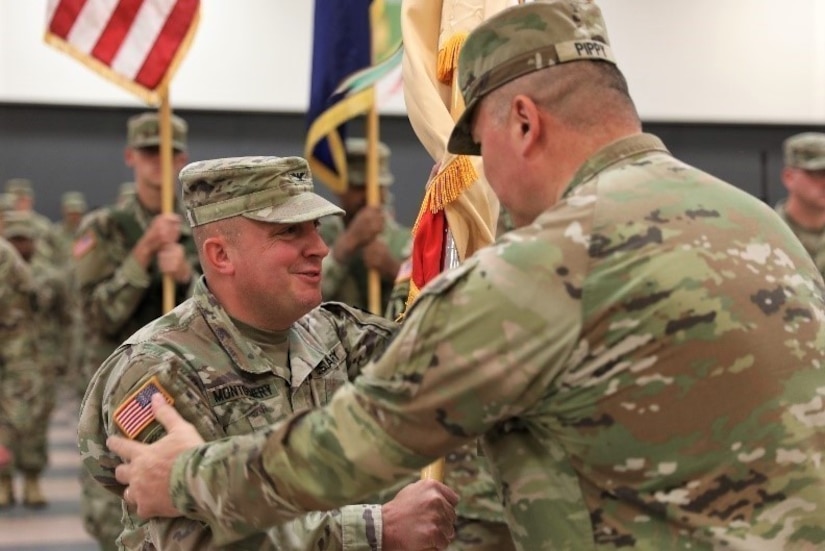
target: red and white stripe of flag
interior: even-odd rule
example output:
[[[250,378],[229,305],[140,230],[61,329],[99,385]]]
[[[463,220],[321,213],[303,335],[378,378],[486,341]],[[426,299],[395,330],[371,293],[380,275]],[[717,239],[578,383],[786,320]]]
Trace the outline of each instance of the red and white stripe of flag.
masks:
[[[170,80],[174,69],[187,48],[198,19],[200,0],[48,0],[46,41],[73,56],[152,103],[156,103],[155,91]]]

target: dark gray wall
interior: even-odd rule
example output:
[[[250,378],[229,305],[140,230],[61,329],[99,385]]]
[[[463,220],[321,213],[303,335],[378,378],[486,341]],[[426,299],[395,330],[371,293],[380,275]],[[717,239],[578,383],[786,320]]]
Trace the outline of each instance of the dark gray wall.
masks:
[[[13,104],[0,104],[0,183],[12,177],[27,177],[35,183],[36,209],[53,219],[58,219],[60,195],[66,190],[84,191],[91,206],[97,206],[114,201],[120,183],[131,180],[131,172],[123,163],[126,118],[140,110],[121,108],[98,108]],[[660,136],[676,156],[772,203],[785,195],[780,180],[782,140],[793,133],[809,130],[823,131],[822,127],[767,125],[728,125],[645,123],[645,129]],[[245,155],[302,155],[305,130],[304,115],[292,114],[178,110],[177,114],[187,119],[190,130],[190,160]],[[410,226],[416,217],[432,161],[417,139],[407,119],[402,117],[384,117],[381,121],[381,138],[392,147],[392,169],[397,179],[393,189],[398,220]],[[323,186],[318,186],[321,193],[331,197]],[[360,133],[355,124],[353,134]]]

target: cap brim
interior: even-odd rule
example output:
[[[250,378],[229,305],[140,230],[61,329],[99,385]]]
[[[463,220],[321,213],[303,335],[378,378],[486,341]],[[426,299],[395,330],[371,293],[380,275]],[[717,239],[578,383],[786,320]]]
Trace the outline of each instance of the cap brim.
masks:
[[[467,105],[464,111],[456,122],[447,144],[447,150],[451,153],[459,155],[472,155],[477,156],[481,155],[481,145],[473,141],[471,126],[473,113],[478,104],[478,99],[474,99],[471,103]]]
[[[807,171],[816,171],[825,170],[825,157],[820,159],[812,160],[802,163],[796,164],[797,168],[800,168]]]
[[[160,138],[155,139],[149,139],[134,143],[129,146],[136,149],[142,148],[155,147],[160,147]],[[186,146],[182,142],[178,141],[173,141],[172,145],[174,149],[181,152],[186,151]]]
[[[288,224],[304,222],[318,219],[330,215],[343,215],[345,211],[313,192],[306,192],[291,197],[284,202],[278,205],[244,213],[244,217],[258,221]]]

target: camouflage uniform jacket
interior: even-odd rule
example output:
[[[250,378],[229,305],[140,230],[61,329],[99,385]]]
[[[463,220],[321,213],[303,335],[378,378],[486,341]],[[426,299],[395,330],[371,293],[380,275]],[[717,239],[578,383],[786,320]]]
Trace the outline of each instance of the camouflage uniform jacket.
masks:
[[[324,258],[322,265],[322,293],[324,300],[340,302],[363,309],[368,309],[368,298],[367,291],[368,271],[358,251],[348,264],[343,264],[334,259],[331,253]],[[393,258],[401,262],[409,256],[411,244],[411,230],[400,225],[388,215],[380,237],[387,245]],[[325,243],[332,249],[335,242],[344,231],[343,219],[338,216],[329,216],[322,219],[319,231]],[[394,279],[382,280],[381,289],[382,312],[387,307],[394,284]]]
[[[45,369],[44,374],[49,385],[54,386],[53,377],[61,370],[65,369],[69,358],[71,329],[73,320],[70,305],[70,284],[66,277],[67,272],[54,265],[37,251],[32,259],[31,266],[32,275],[36,289],[38,326],[40,338],[39,346]]]
[[[14,447],[11,440],[30,415],[24,401],[31,397],[20,391],[31,386],[23,382],[37,374],[34,305],[35,300],[33,282],[29,267],[9,242],[0,237],[0,443],[10,448]]]
[[[72,247],[75,237],[75,230],[62,223],[54,225],[54,231],[59,253],[58,255],[58,263],[61,267],[72,264]]]
[[[460,499],[455,509],[460,518],[491,522],[504,522],[503,509],[492,477],[486,459],[480,456],[478,442],[472,442],[448,453],[445,457],[443,482],[459,494]],[[393,320],[400,320],[406,308],[406,302],[409,295],[412,259],[407,259],[403,264],[396,279],[384,317]],[[459,545],[454,541],[453,546]]]
[[[119,345],[135,331],[162,314],[162,278],[154,260],[147,271],[131,256],[130,252],[155,215],[143,208],[136,196],[131,196],[121,205],[98,209],[85,216],[77,232],[72,254],[75,260],[75,276],[81,297],[84,321],[88,343],[85,362],[87,369],[94,370]],[[190,227],[183,222],[180,242],[186,249],[193,274],[201,272]],[[189,293],[190,286],[177,284],[175,304],[182,302]]]
[[[658,138],[644,134],[621,139],[595,153],[579,170],[556,205],[426,286],[389,349],[354,382],[339,391],[328,406],[261,433],[187,451],[174,464],[171,493],[177,508],[219,518],[241,504],[257,504],[261,522],[290,516],[290,507],[332,507],[421,466],[472,437],[483,434],[485,452],[503,496],[508,523],[518,549],[817,549],[825,547],[825,471],[820,458],[825,445],[825,291],[820,275],[799,242],[771,209],[746,193],[673,158]],[[337,453],[321,460],[318,444]]]
[[[173,397],[176,409],[195,426],[206,441],[259,431],[297,411],[326,404],[336,390],[357,374],[371,355],[382,352],[396,325],[334,302],[322,305],[294,324],[288,335],[289,366],[274,364],[257,345],[245,339],[201,279],[192,298],[130,338],[103,364],[93,380],[83,404],[79,429],[79,443],[85,466],[97,481],[120,495],[122,489],[113,478],[117,460],[104,448],[107,435],[120,433],[114,422],[114,410],[152,378]],[[213,549],[225,544],[227,549],[328,550],[380,550],[382,519],[380,505],[351,505],[330,513],[315,513],[240,541],[232,542],[234,526],[255,516],[256,504],[249,503],[209,526],[195,520],[181,518],[169,521],[155,519],[147,525],[146,535],[158,549]],[[139,519],[129,515],[123,537],[126,548],[147,549],[137,531]],[[163,428],[154,421],[137,435],[138,440],[151,441],[161,436]]]
[[[794,233],[798,238],[814,261],[821,274],[825,277],[825,228],[817,230],[811,230],[801,227],[789,217],[785,208],[785,202],[783,201],[776,206],[776,211],[780,216],[791,228]]]
[[[54,265],[59,266],[65,262],[65,258],[61,249],[61,243],[57,228],[49,218],[39,213],[32,211],[32,221],[36,228],[36,238],[38,254]]]

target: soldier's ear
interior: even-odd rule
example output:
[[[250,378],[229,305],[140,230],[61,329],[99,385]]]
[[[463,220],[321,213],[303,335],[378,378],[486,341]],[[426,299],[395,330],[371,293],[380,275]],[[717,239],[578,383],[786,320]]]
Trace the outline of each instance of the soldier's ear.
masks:
[[[529,97],[520,93],[512,99],[511,108],[511,130],[518,143],[518,148],[525,152],[537,146],[544,130],[542,126],[542,120],[538,105]]]
[[[202,255],[205,262],[207,263],[211,270],[220,274],[230,275],[234,273],[235,269],[232,257],[229,253],[226,240],[222,236],[218,235],[207,238],[203,241],[202,248]]]
[[[124,150],[124,162],[126,166],[130,167],[134,167],[134,162],[135,150],[127,146]]]

